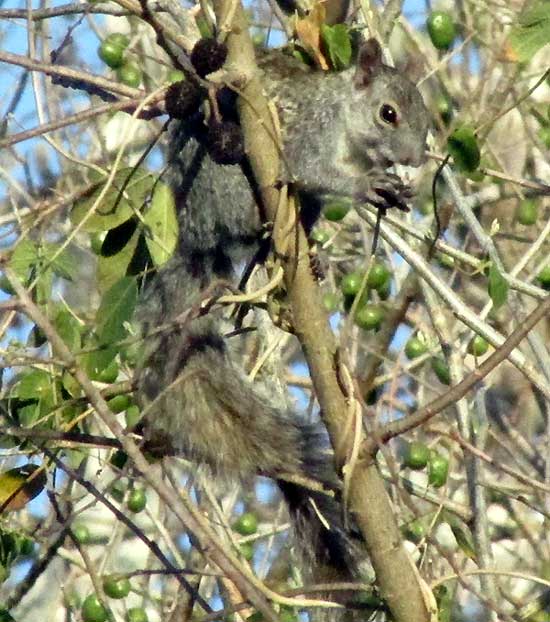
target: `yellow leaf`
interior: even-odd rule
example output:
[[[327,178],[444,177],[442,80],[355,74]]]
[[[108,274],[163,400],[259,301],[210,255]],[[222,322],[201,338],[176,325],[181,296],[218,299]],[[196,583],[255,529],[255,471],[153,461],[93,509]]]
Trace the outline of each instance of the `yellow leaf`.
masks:
[[[42,492],[47,480],[45,470],[37,465],[29,464],[0,473],[0,508],[4,511],[15,511],[21,509],[40,493]]]

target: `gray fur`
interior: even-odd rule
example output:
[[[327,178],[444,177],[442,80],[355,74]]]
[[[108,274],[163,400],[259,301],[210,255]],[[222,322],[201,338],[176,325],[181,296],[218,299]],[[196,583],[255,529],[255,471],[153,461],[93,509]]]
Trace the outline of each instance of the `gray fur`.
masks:
[[[148,442],[165,453],[179,453],[198,463],[210,465],[214,472],[243,477],[257,472],[275,478],[282,472],[311,476],[333,486],[338,480],[333,465],[321,447],[327,443],[324,431],[301,422],[295,413],[273,406],[267,387],[249,381],[242,370],[240,354],[221,337],[219,316],[213,315],[185,317],[181,315],[196,305],[204,288],[219,278],[232,279],[234,262],[249,258],[256,247],[262,219],[249,179],[240,165],[218,166],[209,158],[204,141],[204,122],[198,114],[188,122],[172,124],[170,154],[170,179],[179,207],[180,238],[176,256],[153,279],[142,300],[139,313],[144,335],[179,317],[182,321],[145,340],[145,356],[136,376],[138,398],[145,412],[145,435]],[[396,70],[382,64],[379,45],[370,41],[360,53],[358,67],[337,74],[314,71],[279,53],[262,59],[260,65],[267,95],[277,103],[282,127],[285,157],[291,168],[280,173],[281,181],[291,181],[302,195],[318,201],[325,195],[343,195],[375,203],[383,209],[392,206],[375,189],[384,188],[404,203],[410,196],[410,189],[384,170],[392,162],[419,166],[422,161],[429,118],[417,88]],[[298,538],[304,542],[308,561],[333,570],[335,579],[346,580],[356,575],[357,550],[344,526],[338,500],[283,482],[281,488],[294,518]],[[380,106],[389,103],[398,114],[398,124],[389,124],[380,118]],[[323,515],[327,523],[320,520],[317,511]]]

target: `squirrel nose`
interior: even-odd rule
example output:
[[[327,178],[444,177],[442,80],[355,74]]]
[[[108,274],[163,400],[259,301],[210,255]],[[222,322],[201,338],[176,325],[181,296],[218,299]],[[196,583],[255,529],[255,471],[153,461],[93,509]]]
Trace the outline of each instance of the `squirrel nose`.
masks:
[[[418,167],[424,163],[426,159],[426,147],[427,146],[423,145],[419,148],[413,148],[410,153],[406,155],[402,161],[402,164],[415,167]]]

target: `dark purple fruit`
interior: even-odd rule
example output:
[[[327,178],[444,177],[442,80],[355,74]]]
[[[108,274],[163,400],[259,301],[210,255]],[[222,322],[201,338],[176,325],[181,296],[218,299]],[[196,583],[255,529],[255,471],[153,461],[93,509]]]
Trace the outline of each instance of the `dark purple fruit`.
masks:
[[[244,158],[244,146],[242,133],[239,124],[227,121],[219,123],[212,123],[209,128],[207,138],[208,152],[213,161],[221,165],[237,164]]]
[[[204,95],[203,89],[189,81],[182,80],[174,83],[169,86],[166,92],[165,99],[165,105],[167,114],[172,118],[179,119],[186,119],[196,112],[202,102]]]
[[[198,41],[192,50],[190,60],[198,75],[203,78],[207,75],[216,71],[222,67],[227,57],[227,46],[211,38],[205,38]]]

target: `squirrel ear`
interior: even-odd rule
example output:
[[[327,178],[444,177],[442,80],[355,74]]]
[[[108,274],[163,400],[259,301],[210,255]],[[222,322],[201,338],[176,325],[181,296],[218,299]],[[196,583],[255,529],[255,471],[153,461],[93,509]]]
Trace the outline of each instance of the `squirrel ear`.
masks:
[[[380,70],[383,65],[382,54],[382,50],[378,40],[371,38],[363,43],[360,48],[358,54],[356,71],[354,80],[357,87],[364,87],[368,86],[372,79]]]

